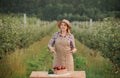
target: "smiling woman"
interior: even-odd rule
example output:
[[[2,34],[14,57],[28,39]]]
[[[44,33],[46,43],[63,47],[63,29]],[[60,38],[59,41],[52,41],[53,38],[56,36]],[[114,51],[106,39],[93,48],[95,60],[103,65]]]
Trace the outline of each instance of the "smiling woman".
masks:
[[[64,20],[58,22],[58,26],[60,29],[60,31],[55,33],[54,34],[50,41],[49,42],[48,46],[49,50],[53,53],[54,56],[53,67],[57,66],[61,66],[61,65],[66,67],[68,70],[69,71],[74,71],[74,65],[73,58],[72,54],[75,53],[76,49],[77,50],[75,46],[74,36],[70,33],[71,26],[69,21],[65,19],[62,19]]]

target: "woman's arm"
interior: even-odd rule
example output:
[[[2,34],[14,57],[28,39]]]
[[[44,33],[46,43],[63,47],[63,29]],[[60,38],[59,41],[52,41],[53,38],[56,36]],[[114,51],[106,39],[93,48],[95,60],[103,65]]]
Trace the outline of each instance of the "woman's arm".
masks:
[[[52,46],[54,46],[57,33],[54,33],[54,34],[50,40],[48,44],[48,49],[52,52],[54,53],[55,51],[54,47]]]
[[[71,48],[71,52],[74,53],[77,51],[75,44],[75,40],[73,35],[71,35],[71,40],[70,44]]]

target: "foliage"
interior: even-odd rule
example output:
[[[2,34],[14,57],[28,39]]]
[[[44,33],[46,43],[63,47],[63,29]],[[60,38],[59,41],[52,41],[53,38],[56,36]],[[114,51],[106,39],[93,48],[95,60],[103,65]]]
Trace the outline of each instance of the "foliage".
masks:
[[[120,56],[119,58],[120,54],[120,33],[119,35],[120,31],[119,32],[120,28],[120,25],[119,27],[120,21],[116,21],[112,20],[112,21],[96,22],[91,23],[87,22],[83,22],[79,23],[80,22],[74,22],[73,25],[74,25],[73,30],[74,35],[75,35],[78,40],[86,45],[90,48],[95,50],[99,50],[102,54],[105,57],[109,58],[116,67],[120,67]]]
[[[34,42],[39,40],[41,39],[48,34],[49,34],[50,31],[53,25],[49,23],[50,22],[44,21],[40,21],[39,19],[35,18],[27,18],[27,24],[24,24],[23,22],[23,18],[22,16],[20,17],[13,15],[10,16],[4,15],[1,14],[0,19],[1,17],[0,21],[1,19],[0,28],[0,57],[3,57],[5,54],[6,53],[14,51],[17,48],[23,48],[27,47]],[[52,26],[47,27],[47,25],[52,25]]]
[[[110,17],[120,18],[120,4],[119,6],[120,0],[73,0],[75,1],[71,0],[0,0],[0,5],[1,3],[0,9],[0,13],[26,13],[30,15],[28,16],[34,16],[38,17],[43,20],[47,20],[51,21],[52,20],[56,20],[66,18],[73,21],[74,20],[78,20],[82,21],[86,20],[86,21],[91,18],[95,20],[102,20],[103,18]],[[69,16],[69,14],[72,14],[72,16]]]

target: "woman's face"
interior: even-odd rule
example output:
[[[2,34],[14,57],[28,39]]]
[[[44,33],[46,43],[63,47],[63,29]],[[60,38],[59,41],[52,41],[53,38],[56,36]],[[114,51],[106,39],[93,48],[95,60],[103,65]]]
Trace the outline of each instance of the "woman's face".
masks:
[[[60,28],[62,31],[66,31],[67,29],[67,24],[63,22],[62,24],[61,22]]]

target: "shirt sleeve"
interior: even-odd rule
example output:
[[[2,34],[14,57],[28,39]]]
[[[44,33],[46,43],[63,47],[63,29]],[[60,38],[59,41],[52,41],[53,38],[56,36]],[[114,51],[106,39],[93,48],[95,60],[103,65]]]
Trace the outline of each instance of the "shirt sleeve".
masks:
[[[54,34],[50,40],[48,44],[48,46],[52,46],[50,47],[54,46],[56,37],[57,37],[57,33],[54,33]]]
[[[70,44],[71,49],[72,49],[76,47],[75,44],[75,40],[73,35],[71,35]]]

